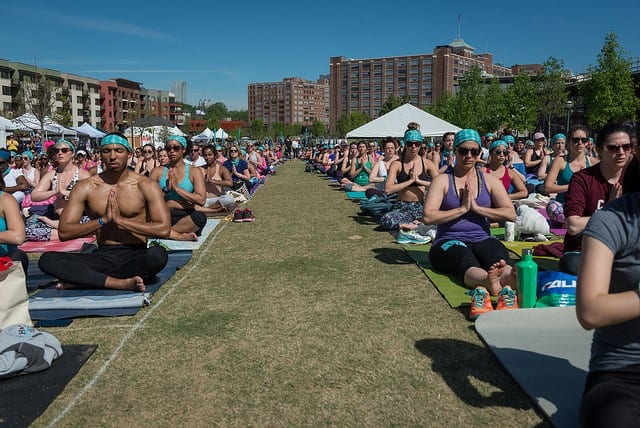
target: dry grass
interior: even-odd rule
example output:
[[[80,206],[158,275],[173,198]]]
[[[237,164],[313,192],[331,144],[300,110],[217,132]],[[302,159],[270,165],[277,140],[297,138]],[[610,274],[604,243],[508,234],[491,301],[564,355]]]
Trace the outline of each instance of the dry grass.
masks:
[[[50,330],[64,343],[98,343],[98,351],[35,425],[46,425],[68,409],[61,421],[62,426],[183,426],[312,425],[533,426],[544,422],[532,405],[489,352],[460,312],[451,309],[388,234],[376,230],[376,226],[357,216],[358,207],[315,174],[304,173],[302,162],[296,161],[285,164],[249,204],[257,217],[255,223],[227,223],[215,238],[206,243],[186,268],[176,274],[154,297],[154,311],[128,339],[102,375],[78,398],[78,393],[92,380],[133,326],[152,309],[144,308],[135,317],[80,319],[67,328]]]

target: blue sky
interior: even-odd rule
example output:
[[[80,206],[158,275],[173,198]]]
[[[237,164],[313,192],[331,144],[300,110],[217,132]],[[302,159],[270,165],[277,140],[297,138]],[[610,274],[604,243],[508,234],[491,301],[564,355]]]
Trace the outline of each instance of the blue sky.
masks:
[[[461,17],[461,37],[479,53],[488,51],[494,55],[494,61],[506,65],[544,62],[550,55],[563,60],[566,68],[579,72],[596,63],[606,32],[614,31],[621,46],[634,58],[640,57],[640,2],[634,0],[597,3],[592,1],[564,2],[541,0],[535,2],[503,1],[415,1],[393,2],[377,0],[361,1],[261,1],[197,0],[184,2],[120,0],[98,2],[61,0],[3,0],[2,11],[5,24],[0,37],[0,58],[99,79],[124,78],[140,82],[147,88],[171,90],[172,81],[187,81],[187,101],[194,105],[200,98],[223,102],[231,109],[245,109],[247,104],[247,83],[277,81],[285,77],[299,76],[311,80],[329,73],[329,57],[365,58],[412,54],[431,53],[434,46],[450,43],[458,35],[458,13]]]

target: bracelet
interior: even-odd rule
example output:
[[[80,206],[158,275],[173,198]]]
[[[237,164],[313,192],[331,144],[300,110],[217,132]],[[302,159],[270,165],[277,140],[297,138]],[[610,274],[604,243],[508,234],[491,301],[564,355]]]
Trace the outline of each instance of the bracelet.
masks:
[[[105,221],[104,221],[102,216],[100,216],[97,220],[101,227],[102,227],[106,224]]]

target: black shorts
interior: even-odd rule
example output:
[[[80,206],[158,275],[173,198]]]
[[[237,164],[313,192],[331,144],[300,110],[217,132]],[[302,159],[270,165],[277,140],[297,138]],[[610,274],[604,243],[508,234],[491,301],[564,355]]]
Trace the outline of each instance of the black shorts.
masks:
[[[493,237],[490,237],[482,241],[476,243],[472,243],[455,240],[449,240],[441,241],[431,247],[429,254],[432,265],[436,270],[457,275],[463,282],[465,273],[470,267],[477,267],[487,270],[492,265],[503,259],[508,265],[510,259],[508,250],[499,240]]]

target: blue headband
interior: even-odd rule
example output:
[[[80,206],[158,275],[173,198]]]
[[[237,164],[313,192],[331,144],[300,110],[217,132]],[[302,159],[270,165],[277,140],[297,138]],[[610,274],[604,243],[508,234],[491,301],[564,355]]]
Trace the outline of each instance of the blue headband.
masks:
[[[551,139],[551,144],[554,144],[558,139],[562,139],[566,141],[566,137],[565,134],[561,133],[557,133],[559,134],[555,134]]]
[[[511,135],[504,135],[502,138],[502,140],[506,141],[508,143],[515,144],[515,138]]]
[[[405,131],[403,140],[406,142],[411,141],[415,141],[422,142],[423,138],[421,133],[417,130],[410,129],[406,131]]]
[[[9,151],[5,149],[0,149],[0,158],[5,160],[8,161],[10,160],[11,155],[10,151]]]
[[[472,141],[478,144],[478,146],[481,146],[481,141],[479,133],[474,129],[463,129],[457,133],[456,133],[453,147],[456,148],[461,144],[468,141]]]
[[[75,152],[75,145],[69,141],[64,139],[58,139],[55,144],[56,146],[60,144],[67,144],[70,148],[72,152]]]
[[[25,156],[32,160],[34,159],[34,157],[31,151],[27,150],[21,154],[21,156]]]
[[[503,140],[497,140],[493,141],[489,148],[490,151],[492,151],[496,148],[500,146],[504,146],[506,148],[508,147],[508,143]]]
[[[168,137],[167,137],[165,141],[165,144],[172,140],[177,142],[180,143],[183,148],[186,148],[187,146],[187,142],[185,138],[181,136],[176,135],[172,135]]]
[[[492,137],[490,138],[494,138],[496,136],[492,133],[486,133],[484,137],[487,138]]]
[[[109,134],[100,140],[100,146],[103,147],[106,145],[115,144],[124,146],[128,152],[133,151],[127,139],[115,134]]]

